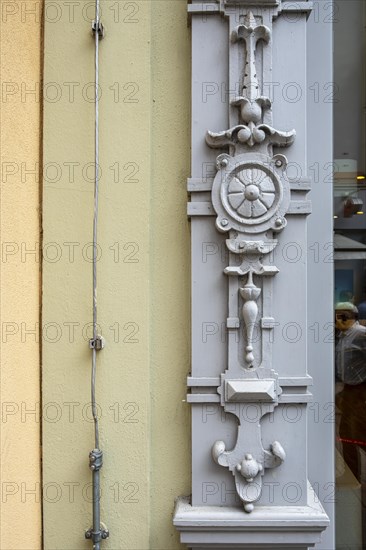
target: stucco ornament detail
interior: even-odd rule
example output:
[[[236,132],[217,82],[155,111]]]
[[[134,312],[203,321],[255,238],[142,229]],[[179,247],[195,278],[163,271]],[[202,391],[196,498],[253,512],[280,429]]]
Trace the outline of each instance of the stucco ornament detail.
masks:
[[[247,233],[259,233],[271,229],[277,232],[282,230],[286,224],[285,216],[290,202],[290,191],[288,182],[283,176],[288,161],[284,155],[276,155],[272,157],[259,153],[254,153],[234,156],[223,154],[218,156],[217,160],[218,172],[214,180],[212,191],[212,203],[217,214],[216,225],[219,231],[226,232],[232,229]]]
[[[225,411],[238,416],[239,422],[237,442],[233,450],[227,452],[224,441],[216,441],[212,448],[212,456],[217,464],[229,468],[235,479],[236,489],[244,505],[244,510],[250,514],[261,495],[262,481],[266,469],[280,466],[285,461],[285,452],[279,441],[274,441],[268,450],[263,448],[260,422],[263,416],[274,411],[282,390],[278,381],[278,375],[272,367],[271,342],[265,339],[263,331],[274,326],[274,320],[271,314],[272,294],[267,280],[278,273],[278,269],[267,260],[269,255],[275,248],[278,241],[272,237],[286,228],[291,195],[289,182],[286,176],[287,158],[281,154],[273,154],[273,146],[289,146],[295,139],[295,130],[285,132],[274,129],[268,122],[272,120],[271,101],[261,93],[262,76],[258,73],[257,60],[258,42],[262,45],[261,56],[266,48],[271,48],[271,30],[248,10],[243,24],[236,27],[231,36],[231,47],[244,44],[245,54],[244,68],[237,66],[237,75],[243,74],[242,93],[231,101],[231,105],[238,109],[239,123],[228,130],[217,132],[207,131],[206,143],[213,148],[229,147],[229,153],[220,153],[216,160],[217,173],[213,181],[211,197],[216,216],[216,228],[221,232],[230,232],[225,244],[230,252],[230,263],[224,271],[230,278],[228,305],[229,310],[228,319],[238,318],[245,343],[242,347],[240,343],[229,338],[228,349],[228,368],[222,376],[222,381],[218,391]],[[254,423],[246,419],[246,409],[249,404],[257,408],[259,422]],[[254,339],[254,330],[260,323],[259,339]],[[231,402],[239,403],[239,407],[234,413],[230,407]],[[233,310],[233,295],[236,291],[237,311]]]
[[[212,454],[214,461],[218,464],[229,468],[235,477],[236,487],[240,497],[244,502],[244,510],[249,513],[253,511],[254,507],[254,503],[260,496],[262,484],[262,478],[265,468],[272,468],[280,465],[285,459],[285,452],[278,441],[274,441],[271,445],[269,450],[263,450],[255,456],[249,452],[245,452],[244,457],[235,463],[237,455],[237,451],[226,451],[226,447],[224,441],[217,441],[212,448]]]
[[[240,288],[240,294],[244,300],[244,304],[242,308],[242,311],[244,323],[247,329],[247,342],[245,360],[247,364],[252,364],[254,360],[252,342],[255,323],[258,313],[258,306],[256,302],[262,290],[253,284],[253,274],[251,269],[248,274],[248,280],[246,284],[243,288]]]
[[[277,110],[275,123],[267,86],[275,80],[284,82],[289,72],[302,83],[310,69],[306,57],[306,37],[320,38],[324,29],[306,31],[306,18],[312,9],[311,2],[287,2],[279,0],[193,0],[187,5],[192,21],[192,173],[187,182],[189,197],[187,213],[192,222],[192,370],[187,380],[187,402],[192,404],[192,496],[178,499],[173,521],[181,535],[181,543],[194,550],[231,548],[264,549],[300,548],[304,550],[319,544],[321,532],[327,527],[329,520],[307,479],[306,414],[295,424],[285,422],[286,404],[298,404],[303,413],[312,398],[312,380],[306,369],[306,338],[292,346],[280,336],[289,311],[296,312],[296,320],[305,321],[306,293],[297,290],[306,286],[306,259],[288,266],[278,247],[294,241],[306,244],[305,216],[311,213],[311,201],[306,198],[312,182],[306,173],[308,136],[306,131],[307,109],[306,94],[299,103],[286,106],[286,98],[278,96],[272,107]],[[300,145],[290,151],[289,160],[301,164],[303,171],[291,178],[282,148],[291,144],[295,137],[292,120],[304,133]],[[217,328],[226,320],[225,338],[202,339],[202,320],[214,320]],[[268,485],[286,486],[295,479],[299,482],[300,500],[290,503],[281,490],[268,493]],[[203,242],[213,258],[202,260]],[[217,173],[211,175],[212,160],[216,158]],[[205,95],[201,95],[203,81],[210,84]],[[203,416],[200,404],[213,412]],[[310,122],[316,113],[310,108]],[[217,405],[226,415],[217,414]],[[223,256],[222,243],[229,254]],[[231,100],[228,106],[223,94]]]
[[[248,12],[244,25],[240,25],[233,31],[231,39],[233,43],[243,41],[245,45],[246,55],[242,94],[231,101],[231,105],[239,107],[241,120],[246,124],[240,124],[228,130],[217,133],[208,131],[206,141],[210,147],[222,147],[226,145],[245,144],[250,147],[268,140],[273,144],[280,146],[286,146],[293,142],[296,134],[295,130],[284,132],[279,131],[267,124],[262,123],[263,111],[271,109],[271,99],[260,94],[260,88],[257,76],[256,59],[256,52],[257,42],[261,40],[268,44],[271,37],[271,32],[269,28],[263,25],[258,25],[252,12]]]

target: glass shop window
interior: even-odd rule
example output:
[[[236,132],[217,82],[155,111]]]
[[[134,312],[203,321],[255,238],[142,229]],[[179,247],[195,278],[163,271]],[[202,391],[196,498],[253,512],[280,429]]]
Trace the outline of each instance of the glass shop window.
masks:
[[[366,548],[366,191],[365,140],[366,102],[365,69],[365,49],[366,0],[335,0],[337,16],[334,22],[334,80],[336,92],[334,98],[334,308],[335,330],[335,398],[336,422],[336,550],[361,550]]]

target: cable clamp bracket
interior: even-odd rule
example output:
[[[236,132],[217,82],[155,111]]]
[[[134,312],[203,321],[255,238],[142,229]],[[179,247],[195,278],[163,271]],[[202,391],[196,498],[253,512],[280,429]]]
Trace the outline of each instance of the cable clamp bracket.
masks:
[[[97,31],[95,30],[98,30],[99,39],[103,39],[105,35],[105,30],[103,24],[99,21],[98,20],[98,25],[94,19],[92,22],[92,29],[93,33]]]
[[[99,449],[93,449],[89,454],[89,466],[92,471],[98,471],[102,468],[103,462],[103,452]]]
[[[97,335],[95,339],[93,338],[89,340],[89,348],[93,350],[94,349],[98,351],[101,350],[105,347],[105,340],[101,335]]]
[[[93,531],[93,528],[91,528],[85,532],[85,538],[88,539],[92,539],[92,540],[94,544],[106,539],[109,537],[109,531],[105,525],[105,524],[101,522],[99,531]]]

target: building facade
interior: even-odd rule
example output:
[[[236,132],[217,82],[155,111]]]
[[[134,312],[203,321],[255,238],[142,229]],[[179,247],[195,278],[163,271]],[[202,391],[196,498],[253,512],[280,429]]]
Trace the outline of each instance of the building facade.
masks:
[[[246,548],[362,548],[363,438],[343,427],[349,411],[335,398],[333,302],[361,303],[364,282],[364,225],[360,203],[352,216],[348,215],[351,199],[362,199],[364,167],[364,76],[356,73],[364,35],[364,2],[293,2],[254,0],[148,2],[100,0],[100,16],[106,35],[99,42],[99,211],[97,248],[98,328],[106,347],[97,353],[96,402],[104,461],[101,473],[101,520],[110,534],[101,544],[105,549]],[[93,335],[93,231],[95,164],[95,77],[94,2],[9,0],[1,3],[2,101],[1,105],[2,205],[1,225],[2,273],[1,418],[2,468],[1,547],[8,550],[91,548],[85,534],[92,524],[92,479],[88,456],[94,446],[90,340]],[[357,447],[357,464],[347,461],[346,445]],[[338,238],[333,258],[333,222]]]

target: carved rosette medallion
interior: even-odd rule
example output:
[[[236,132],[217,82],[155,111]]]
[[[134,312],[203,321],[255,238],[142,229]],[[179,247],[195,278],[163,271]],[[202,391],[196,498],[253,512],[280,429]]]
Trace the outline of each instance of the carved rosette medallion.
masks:
[[[247,233],[259,233],[272,229],[279,232],[286,224],[285,215],[288,209],[290,198],[290,191],[288,183],[283,176],[287,163],[286,158],[282,155],[276,155],[271,158],[257,153],[249,155],[245,154],[233,157],[226,155],[220,155],[217,161],[219,169],[214,181],[212,191],[212,202],[217,215],[216,226],[219,231],[225,232],[231,229]]]

